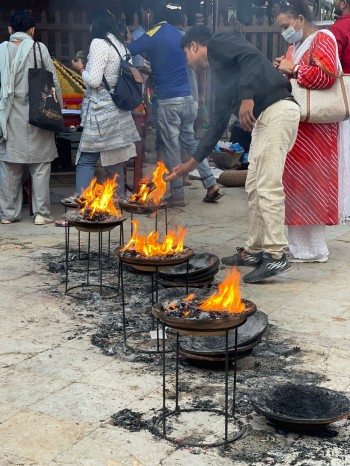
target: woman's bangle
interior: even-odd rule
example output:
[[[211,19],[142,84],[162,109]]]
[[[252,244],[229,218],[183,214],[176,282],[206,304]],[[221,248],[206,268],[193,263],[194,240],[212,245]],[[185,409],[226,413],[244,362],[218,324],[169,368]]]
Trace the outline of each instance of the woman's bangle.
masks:
[[[299,66],[301,65],[298,64],[296,65],[294,65],[292,69],[292,76],[295,78],[297,78]]]

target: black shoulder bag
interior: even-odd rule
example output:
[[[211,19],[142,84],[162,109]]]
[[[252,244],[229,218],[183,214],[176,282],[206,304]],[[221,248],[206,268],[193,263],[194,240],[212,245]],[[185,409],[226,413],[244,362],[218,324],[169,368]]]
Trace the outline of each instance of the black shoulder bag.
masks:
[[[53,73],[45,69],[39,42],[35,42],[33,47],[34,59],[34,64],[35,68],[30,68],[28,71],[28,78],[29,90],[28,94],[29,100],[29,123],[32,125],[45,130],[56,132],[60,132],[64,130],[64,122],[60,103],[59,103],[54,84]],[[42,67],[38,68],[35,50],[36,43],[37,44],[40,55]]]
[[[110,94],[117,107],[124,110],[133,110],[142,103],[142,86],[143,80],[138,70],[131,64],[127,60],[130,55],[126,54],[126,59],[123,58],[115,45],[106,37],[107,42],[114,47],[121,59],[118,79],[114,91],[112,91],[104,75],[103,78],[103,82],[107,90]]]

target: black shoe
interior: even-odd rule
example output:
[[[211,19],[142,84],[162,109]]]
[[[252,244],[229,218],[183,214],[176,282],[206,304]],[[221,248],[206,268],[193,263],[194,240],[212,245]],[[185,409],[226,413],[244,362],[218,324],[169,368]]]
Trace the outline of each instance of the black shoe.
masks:
[[[262,258],[263,253],[253,254],[247,251],[242,247],[236,247],[237,253],[232,256],[225,257],[221,259],[221,263],[225,265],[231,266],[235,265],[256,267],[260,262]]]
[[[255,269],[251,272],[247,274],[242,278],[245,283],[255,283],[259,282],[276,275],[286,272],[291,269],[291,267],[287,259],[285,254],[279,259],[275,259],[268,253],[263,253],[261,261]]]

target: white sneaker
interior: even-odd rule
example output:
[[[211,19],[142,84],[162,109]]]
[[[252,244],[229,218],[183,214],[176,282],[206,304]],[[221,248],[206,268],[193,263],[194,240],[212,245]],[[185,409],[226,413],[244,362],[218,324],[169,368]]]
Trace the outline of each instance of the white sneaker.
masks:
[[[34,224],[37,225],[43,225],[48,224],[54,222],[54,219],[51,217],[45,217],[39,214],[36,214],[34,217]]]
[[[323,257],[319,258],[315,258],[305,259],[296,258],[289,252],[290,253],[286,253],[287,260],[292,263],[326,263],[328,260],[328,256]]]

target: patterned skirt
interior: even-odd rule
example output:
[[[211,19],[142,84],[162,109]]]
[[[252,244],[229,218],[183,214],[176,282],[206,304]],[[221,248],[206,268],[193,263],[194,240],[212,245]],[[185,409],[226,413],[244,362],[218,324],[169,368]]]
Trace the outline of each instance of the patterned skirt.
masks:
[[[292,150],[287,156],[283,179],[285,193],[286,225],[315,225],[319,224],[334,225],[338,224],[338,160],[337,141],[338,127],[337,123],[325,124],[310,124],[300,123],[296,142]]]
[[[120,149],[125,148],[140,140],[139,134],[135,125],[130,111],[125,111],[120,109],[115,105],[106,89],[102,88],[96,89],[88,89],[82,107],[81,125],[83,126],[83,130],[77,155],[76,163],[78,161],[81,152],[105,152],[109,153],[117,148],[120,154]],[[103,163],[103,165],[110,165],[111,163]],[[126,150],[130,151],[130,147]]]

